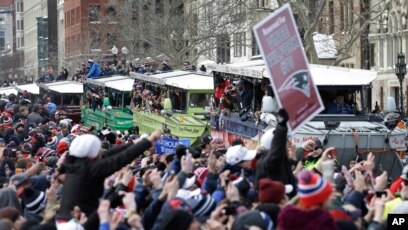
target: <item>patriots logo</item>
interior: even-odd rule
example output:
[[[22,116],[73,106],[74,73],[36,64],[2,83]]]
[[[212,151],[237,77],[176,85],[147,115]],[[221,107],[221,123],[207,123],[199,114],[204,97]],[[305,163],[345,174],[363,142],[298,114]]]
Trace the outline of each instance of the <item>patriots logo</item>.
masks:
[[[278,92],[283,92],[283,91],[292,89],[297,90],[304,94],[305,96],[309,98],[310,96],[310,78],[309,71],[307,70],[299,70],[293,74],[288,78],[285,81],[278,90]]]

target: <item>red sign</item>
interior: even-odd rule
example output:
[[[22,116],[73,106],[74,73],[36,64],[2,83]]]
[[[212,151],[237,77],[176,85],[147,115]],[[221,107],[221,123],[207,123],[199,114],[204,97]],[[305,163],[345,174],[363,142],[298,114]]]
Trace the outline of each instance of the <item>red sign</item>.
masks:
[[[305,123],[321,112],[325,108],[311,76],[306,56],[304,52],[302,43],[299,36],[290,5],[286,4],[264,19],[255,25],[253,29],[264,60],[266,64],[267,71],[271,80],[271,84],[277,98],[278,103],[281,108],[285,108],[289,115],[288,127],[292,134]]]

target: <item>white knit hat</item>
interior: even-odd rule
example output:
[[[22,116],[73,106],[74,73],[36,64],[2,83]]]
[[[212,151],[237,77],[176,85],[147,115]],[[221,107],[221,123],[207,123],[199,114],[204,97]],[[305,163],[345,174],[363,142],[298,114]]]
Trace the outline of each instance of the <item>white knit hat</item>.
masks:
[[[96,158],[101,148],[101,140],[94,135],[90,134],[85,134],[77,137],[73,140],[69,148],[69,155],[74,156],[80,158],[86,158],[84,157],[92,158]]]

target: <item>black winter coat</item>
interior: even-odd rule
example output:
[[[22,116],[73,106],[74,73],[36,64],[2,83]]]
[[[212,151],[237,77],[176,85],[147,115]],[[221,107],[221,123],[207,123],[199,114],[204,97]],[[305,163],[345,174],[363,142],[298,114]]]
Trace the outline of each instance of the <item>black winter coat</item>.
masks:
[[[80,158],[70,157],[64,164],[61,170],[66,175],[62,192],[61,206],[56,219],[69,220],[72,218],[70,213],[75,206],[79,206],[82,212],[89,216],[98,208],[99,203],[99,199],[103,194],[103,185],[105,178],[111,175],[133,161],[136,158],[146,150],[150,148],[152,144],[150,141],[144,139],[135,144],[122,145],[107,151],[118,153],[107,157],[101,160],[91,161],[85,158]]]
[[[291,164],[287,155],[286,143],[287,135],[287,127],[278,124],[275,130],[270,150],[266,154],[261,156],[261,158],[257,160],[256,169],[256,182],[263,178],[268,178],[272,180],[280,181],[285,184],[289,184],[293,185],[294,191],[288,196],[292,197],[296,194],[296,190],[297,180],[292,172]]]

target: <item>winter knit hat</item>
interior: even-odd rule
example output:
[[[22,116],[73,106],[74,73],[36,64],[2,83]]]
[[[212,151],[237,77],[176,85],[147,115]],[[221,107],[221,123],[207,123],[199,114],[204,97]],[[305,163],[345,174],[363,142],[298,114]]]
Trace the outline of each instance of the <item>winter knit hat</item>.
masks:
[[[212,195],[200,195],[202,194],[191,197],[189,200],[186,201],[189,206],[190,207],[192,212],[195,217],[209,217],[211,213],[211,212],[215,210],[217,205],[216,201],[210,196]]]
[[[293,186],[289,185],[285,186],[282,182],[278,181],[274,181],[270,179],[266,178],[264,178],[259,181],[259,187],[258,198],[259,202],[264,203],[269,203],[278,204],[284,199],[285,195],[286,194],[292,192],[293,188]]]
[[[209,172],[208,168],[204,167],[201,167],[197,168],[194,172],[194,174],[197,178],[197,180],[200,186],[202,186],[203,183]]]
[[[59,155],[63,154],[63,153],[69,149],[69,145],[64,141],[60,141],[57,146],[56,150]]]
[[[32,149],[32,145],[29,143],[25,143],[23,144],[21,149],[23,153],[31,153]]]
[[[48,126],[50,130],[54,128],[57,128],[57,124],[55,122],[51,121],[49,123],[48,121]]]
[[[69,155],[80,158],[96,158],[101,148],[101,142],[97,136],[90,134],[85,134],[75,138],[72,142],[69,148]]]
[[[308,171],[302,171],[298,176],[298,192],[300,205],[306,208],[321,204],[327,200],[330,196],[332,192],[331,184],[326,181],[323,177],[316,173]]]
[[[3,124],[6,125],[7,125],[11,126],[13,123],[13,119],[9,117],[5,117],[3,120]]]
[[[45,207],[47,199],[45,193],[41,191],[41,192],[34,190],[31,188],[26,188],[23,193],[22,198],[24,204],[27,210],[28,211],[35,214],[40,214]]]
[[[31,136],[25,136],[24,138],[24,142],[30,142],[31,140]]]
[[[18,219],[20,215],[19,216],[19,212],[16,208],[10,207],[0,208],[0,219],[6,218],[7,219],[12,220],[10,221],[14,222]]]
[[[261,228],[259,229],[268,230],[272,230],[274,225],[270,216],[263,212],[252,210],[251,210],[238,215],[232,225],[232,230],[241,230],[248,229],[249,226],[255,226]]]
[[[58,137],[54,136],[55,137],[49,137],[46,145],[49,148],[55,150],[57,147],[58,141]]]

